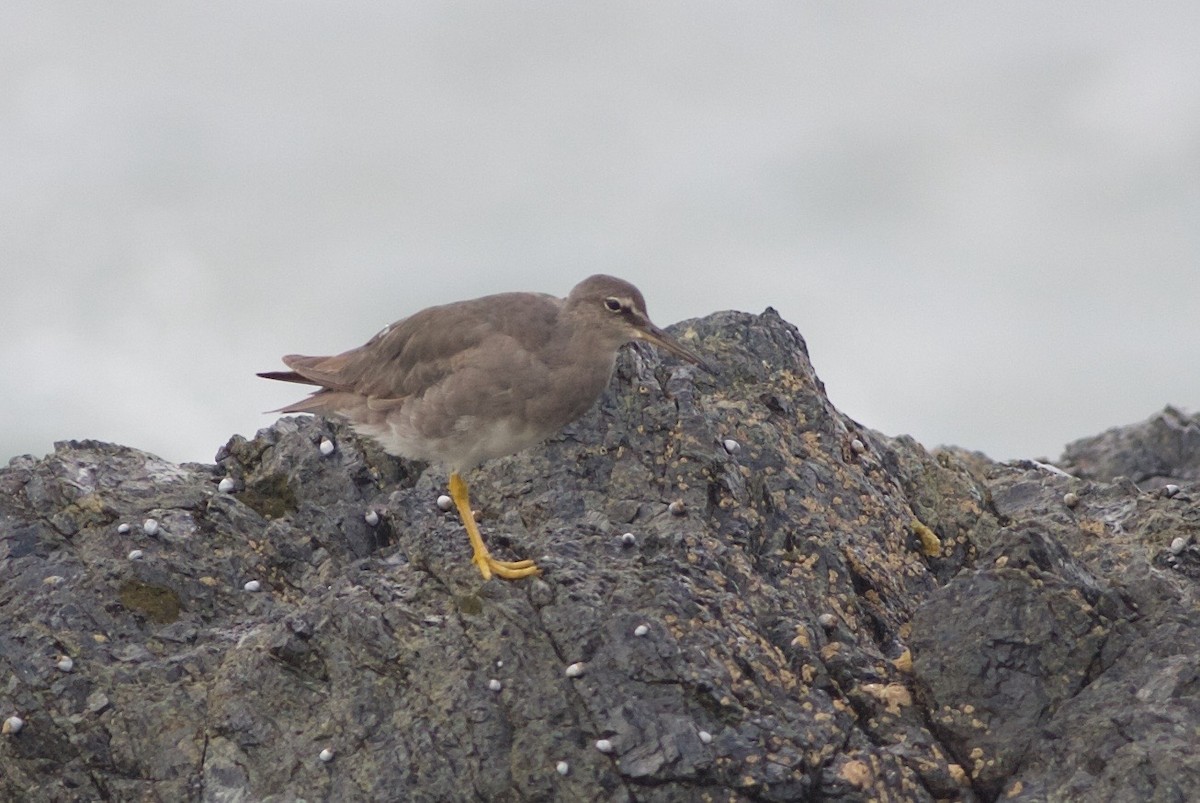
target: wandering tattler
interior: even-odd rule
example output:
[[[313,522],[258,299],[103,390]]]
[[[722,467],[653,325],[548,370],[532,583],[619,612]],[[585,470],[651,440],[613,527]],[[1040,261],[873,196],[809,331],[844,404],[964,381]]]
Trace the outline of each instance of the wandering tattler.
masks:
[[[541,293],[506,293],[427,308],[389,326],[362,346],[334,356],[283,356],[290,371],[264,372],[261,377],[318,386],[309,397],[276,411],[343,416],[357,432],[377,440],[389,454],[440,464],[449,469],[449,490],[473,547],[473,560],[486,580],[493,574],[511,580],[540,573],[533,560],[503,561],[490,557],[472,513],[466,484],[460,473],[486,460],[526,449],[548,438],[589,409],[607,385],[619,347],[635,339],[647,341],[709,371],[707,364],[649,321],[642,292],[628,282],[606,275],[593,275],[576,285],[565,300]]]

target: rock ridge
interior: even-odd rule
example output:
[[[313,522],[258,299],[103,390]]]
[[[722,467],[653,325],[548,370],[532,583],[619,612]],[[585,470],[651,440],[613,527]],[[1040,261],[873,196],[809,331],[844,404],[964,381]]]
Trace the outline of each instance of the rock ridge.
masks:
[[[670,329],[721,369],[714,377],[633,347],[622,353],[608,391],[585,417],[543,446],[481,466],[469,479],[491,549],[501,557],[536,557],[545,575],[529,581],[481,583],[458,520],[436,505],[446,478],[436,468],[391,458],[334,421],[290,417],[220,448],[214,464],[172,464],[137,449],[92,441],[60,442],[45,458],[15,457],[0,473],[0,716],[9,719],[0,742],[0,800],[409,801],[1182,800],[1200,798],[1198,619],[1200,422],[1170,407],[1147,423],[1071,444],[1057,468],[1029,460],[1003,464],[960,449],[927,450],[909,437],[887,437],[848,418],[830,404],[798,331],[770,309],[760,315],[723,311]]]

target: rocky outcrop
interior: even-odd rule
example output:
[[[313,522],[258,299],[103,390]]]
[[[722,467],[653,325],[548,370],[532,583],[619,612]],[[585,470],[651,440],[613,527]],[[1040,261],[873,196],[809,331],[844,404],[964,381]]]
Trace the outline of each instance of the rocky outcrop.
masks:
[[[93,442],[63,442],[46,458],[18,457],[0,475],[0,718],[15,716],[0,741],[0,798],[16,800],[312,801],[399,800],[1183,800],[1200,798],[1200,762],[1192,743],[1200,720],[1197,507],[1192,485],[1143,493],[1132,481],[1073,476],[1037,463],[1000,465],[956,449],[930,453],[909,438],[887,438],[843,416],[829,403],[797,331],[769,310],[762,315],[722,313],[675,327],[675,333],[722,368],[714,378],[636,350],[623,353],[609,390],[587,416],[542,447],[486,465],[469,476],[485,535],[499,558],[536,557],[545,574],[526,582],[480,581],[459,522],[435,503],[446,478],[436,470],[390,458],[337,424],[309,418],[282,419],[250,440],[234,437],[210,465],[173,465],[135,449]]]
[[[1079,477],[1109,481],[1123,476],[1148,489],[1171,484],[1200,482],[1200,416],[1190,416],[1171,406],[1167,407],[1141,424],[1111,429],[1097,436],[1079,440],[1067,446],[1061,461],[1063,467]]]

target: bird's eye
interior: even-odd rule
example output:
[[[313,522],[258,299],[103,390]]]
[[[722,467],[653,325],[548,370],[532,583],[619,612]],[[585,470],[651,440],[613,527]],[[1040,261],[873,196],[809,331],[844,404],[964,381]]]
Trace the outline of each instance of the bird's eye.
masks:
[[[605,299],[604,304],[607,309],[612,312],[620,312],[622,309],[622,305],[619,299],[612,297]]]

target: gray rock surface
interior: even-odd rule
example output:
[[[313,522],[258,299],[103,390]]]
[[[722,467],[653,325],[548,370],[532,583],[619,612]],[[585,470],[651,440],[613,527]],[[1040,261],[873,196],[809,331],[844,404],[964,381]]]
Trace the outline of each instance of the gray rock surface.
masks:
[[[1059,465],[1077,476],[1089,479],[1111,480],[1121,476],[1127,477],[1144,488],[1155,488],[1170,484],[1200,482],[1200,415],[1190,416],[1170,405],[1140,424],[1111,429],[1097,436],[1081,439],[1067,446]]]
[[[635,349],[623,353],[609,390],[589,414],[544,446],[485,465],[469,477],[485,534],[498,557],[536,557],[546,573],[528,582],[481,581],[459,522],[435,504],[446,478],[434,469],[393,459],[337,424],[309,418],[279,420],[250,440],[235,436],[209,465],[174,465],[134,449],[89,441],[61,443],[47,458],[17,457],[0,474],[0,719],[19,714],[25,727],[0,737],[0,800],[393,801],[1185,800],[1200,799],[1200,632],[1196,615],[1200,517],[1193,484],[1147,494],[1131,482],[1063,475],[1035,463],[1002,465],[960,450],[927,451],[909,438],[886,438],[841,415],[828,401],[797,331],[770,310],[763,314],[721,313],[676,326],[675,333],[722,368],[715,378]],[[1074,466],[1120,459],[1097,446],[1077,451]]]

